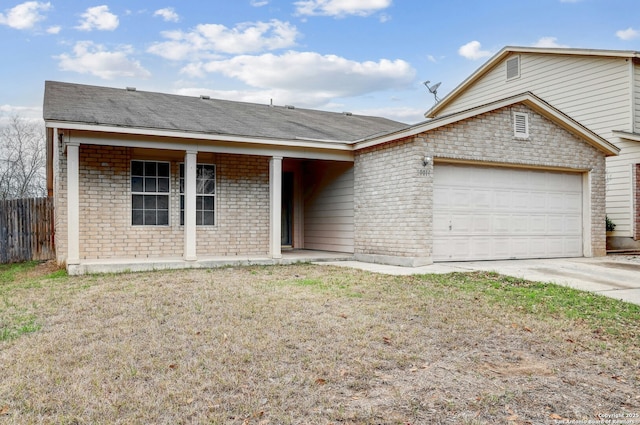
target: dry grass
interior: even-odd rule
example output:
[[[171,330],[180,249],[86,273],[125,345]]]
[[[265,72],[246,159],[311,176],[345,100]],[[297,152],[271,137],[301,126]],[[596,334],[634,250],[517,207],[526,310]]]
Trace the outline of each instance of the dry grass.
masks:
[[[29,275],[3,287],[4,307],[0,307],[0,320],[9,321],[14,313],[34,315],[38,328],[0,343],[0,423],[111,424],[118,423],[197,424],[550,424],[563,418],[597,420],[599,414],[640,414],[640,349],[633,333],[618,337],[596,331],[582,320],[535,314],[512,305],[500,305],[480,291],[462,290],[438,277],[394,277],[325,266],[299,265],[98,276],[41,278]],[[480,281],[488,276],[479,273],[467,278]]]

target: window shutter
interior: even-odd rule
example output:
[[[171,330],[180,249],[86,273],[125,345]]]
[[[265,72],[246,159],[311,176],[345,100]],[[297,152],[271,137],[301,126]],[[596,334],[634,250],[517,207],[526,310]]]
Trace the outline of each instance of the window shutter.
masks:
[[[507,80],[519,77],[520,75],[519,56],[514,56],[514,57],[507,60],[506,62],[507,76]]]
[[[528,119],[528,115],[524,113],[514,113],[514,136],[521,138],[528,138],[529,136]]]

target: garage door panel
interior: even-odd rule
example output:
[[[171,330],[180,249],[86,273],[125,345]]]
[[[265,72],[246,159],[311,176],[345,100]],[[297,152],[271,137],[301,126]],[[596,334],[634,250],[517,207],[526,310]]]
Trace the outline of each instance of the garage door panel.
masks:
[[[581,233],[582,223],[581,217],[569,215],[564,217],[564,228],[566,233],[571,234],[577,234]]]
[[[477,210],[488,209],[492,206],[492,192],[489,190],[469,190],[468,193],[470,193],[470,198],[466,199],[467,205],[464,206],[468,208],[468,204],[470,203],[475,206]]]
[[[569,256],[582,256],[582,248],[583,242],[581,237],[566,237],[564,240],[564,252],[569,253]]]
[[[531,211],[544,211],[548,208],[547,203],[547,194],[544,192],[532,191],[529,196],[529,204],[528,206]]]
[[[493,220],[493,231],[497,234],[509,234],[511,227],[512,229],[512,223],[511,225],[512,218],[510,214],[495,214],[492,216]]]
[[[563,199],[564,203],[563,207],[565,211],[580,213],[582,210],[582,197],[580,193],[567,193]]]
[[[455,261],[491,259],[564,257],[582,256],[582,176],[577,173],[564,173],[532,170],[437,164],[434,170],[434,261]]]
[[[509,233],[514,234],[525,234],[531,232],[530,225],[530,216],[523,214],[514,214],[511,218],[512,225]]]
[[[552,234],[562,233],[564,230],[564,216],[560,215],[561,216],[549,215],[547,222],[547,228],[549,233]]]
[[[472,194],[469,189],[456,188],[451,190],[450,197],[450,203],[452,208],[464,208],[462,209],[468,208],[470,198]]]
[[[492,220],[491,215],[487,214],[478,214],[473,217],[472,222],[472,232],[475,234],[492,234]]]
[[[435,211],[433,217],[433,235],[444,235],[448,234],[449,230],[449,225],[450,219],[448,214]]]

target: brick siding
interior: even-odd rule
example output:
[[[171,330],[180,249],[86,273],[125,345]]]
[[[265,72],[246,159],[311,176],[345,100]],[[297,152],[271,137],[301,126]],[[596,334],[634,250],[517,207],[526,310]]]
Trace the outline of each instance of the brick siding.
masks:
[[[183,257],[184,228],[180,223],[179,163],[184,161],[184,152],[163,152],[154,156],[154,151],[134,151],[130,148],[103,146],[80,145],[80,259],[151,258]],[[221,154],[199,154],[198,163],[216,164],[216,227],[197,226],[197,254],[199,258],[215,256],[253,255],[267,255],[269,236],[269,204],[268,157]],[[171,167],[170,200],[170,226],[131,226],[130,163],[131,159],[170,161]],[[64,261],[67,252],[66,197],[66,155],[60,155],[56,199],[56,239],[58,262]]]
[[[440,160],[454,160],[474,163],[490,162],[507,166],[524,166],[558,168],[580,170],[591,170],[591,229],[592,255],[599,256],[606,255],[605,226],[605,157],[600,151],[524,105],[512,105],[402,140],[392,142],[358,151],[355,156],[355,227],[356,231],[355,250],[356,256],[374,255],[412,258],[413,263],[428,263],[432,254],[432,226],[433,166],[422,167],[422,157],[427,156]],[[529,114],[530,137],[526,140],[513,137],[513,112],[524,112]]]

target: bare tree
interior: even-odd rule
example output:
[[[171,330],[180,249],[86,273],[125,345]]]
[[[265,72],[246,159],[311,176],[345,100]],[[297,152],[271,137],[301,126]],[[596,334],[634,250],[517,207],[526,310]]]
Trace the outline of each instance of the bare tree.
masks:
[[[18,115],[10,116],[7,124],[0,129],[0,200],[7,199],[35,197],[46,196],[46,139],[44,127],[41,123],[29,121]]]

